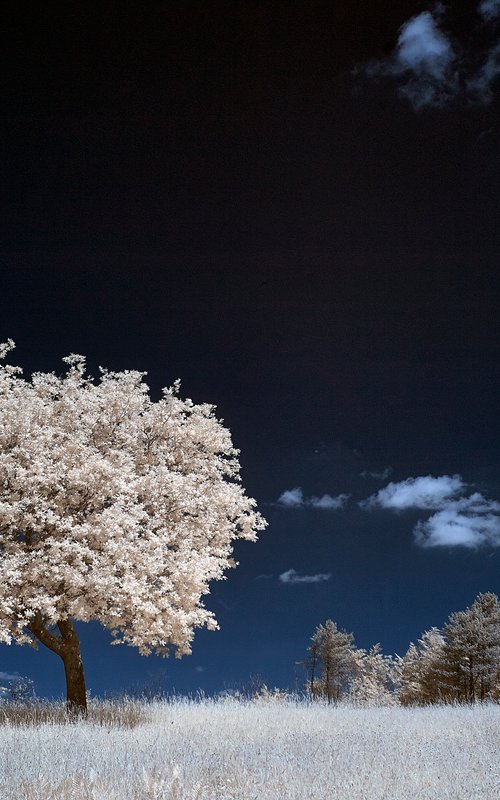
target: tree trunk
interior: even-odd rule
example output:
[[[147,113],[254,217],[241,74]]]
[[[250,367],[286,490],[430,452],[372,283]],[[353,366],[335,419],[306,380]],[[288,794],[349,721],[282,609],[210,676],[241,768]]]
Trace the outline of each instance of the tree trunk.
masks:
[[[62,657],[64,665],[67,691],[67,710],[69,715],[74,718],[87,717],[87,704],[85,680],[79,644],[76,648],[68,649]]]
[[[85,681],[79,640],[73,625],[70,619],[58,620],[57,627],[60,632],[60,636],[54,635],[45,625],[41,615],[37,613],[28,627],[37,639],[62,658],[65,671],[67,693],[67,712],[74,719],[87,717],[87,705]]]
[[[318,657],[316,648],[313,644],[310,649],[311,654],[310,665],[310,680],[309,684],[310,688],[310,695],[312,699],[315,693],[315,673]]]

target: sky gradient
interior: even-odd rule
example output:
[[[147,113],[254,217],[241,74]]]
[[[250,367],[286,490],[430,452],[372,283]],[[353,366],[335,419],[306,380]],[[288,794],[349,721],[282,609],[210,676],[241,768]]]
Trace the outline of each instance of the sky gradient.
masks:
[[[197,632],[192,655],[177,662],[109,646],[109,635],[95,624],[79,625],[88,685],[96,695],[164,678],[166,689],[214,692],[243,685],[258,673],[269,685],[303,687],[302,660],[315,627],[329,617],[354,634],[359,647],[381,642],[384,653],[401,653],[425,630],[472,603],[478,592],[500,592],[499,348],[500,164],[499,99],[500,3],[458,2],[444,4],[311,2],[295,4],[102,3],[98,9],[12,9],[4,31],[9,69],[4,89],[4,209],[2,217],[0,341],[16,340],[12,361],[30,370],[61,371],[63,356],[83,352],[94,375],[99,367],[146,370],[153,397],[180,377],[182,396],[215,404],[241,454],[243,484],[270,523],[256,544],[237,543],[238,567],[205,598],[221,624],[220,632]],[[61,695],[65,686],[62,666],[54,653],[1,645],[0,673],[31,676],[40,695]]]

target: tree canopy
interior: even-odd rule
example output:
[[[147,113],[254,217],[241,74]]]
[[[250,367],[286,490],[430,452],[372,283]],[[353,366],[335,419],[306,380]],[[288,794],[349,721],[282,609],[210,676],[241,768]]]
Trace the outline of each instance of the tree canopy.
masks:
[[[235,564],[231,557],[234,539],[254,540],[266,523],[240,484],[238,452],[233,446],[230,433],[216,417],[213,406],[179,398],[179,382],[163,390],[161,400],[151,401],[142,371],[113,372],[101,368],[97,382],[87,375],[84,356],[71,355],[64,359],[67,367],[61,378],[53,373],[36,373],[27,381],[19,367],[0,365],[0,641],[35,644],[37,639],[57,651],[73,638],[72,620],[97,620],[112,633],[113,643],[124,642],[137,647],[142,654],[175,652],[178,656],[189,653],[195,627],[217,628],[217,621],[202,601],[211,581],[224,578],[224,571]],[[0,346],[0,358],[4,358],[14,345],[11,340]],[[50,629],[57,625],[60,637]]]

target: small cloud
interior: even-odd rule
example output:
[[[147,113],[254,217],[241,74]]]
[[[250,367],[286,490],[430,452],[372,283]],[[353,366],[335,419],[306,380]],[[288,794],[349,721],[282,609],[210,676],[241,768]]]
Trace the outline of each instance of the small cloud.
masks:
[[[313,575],[300,575],[293,569],[291,569],[279,575],[279,580],[281,583],[292,584],[307,584],[318,583],[330,580],[331,576],[331,573],[325,574],[326,573],[321,573]]]
[[[295,508],[302,507],[304,504],[303,490],[299,487],[297,487],[291,490],[287,490],[282,493],[278,499],[279,504],[289,508]]]
[[[410,20],[402,26],[397,46],[397,53],[393,68],[396,73],[402,73],[410,70],[417,76],[438,81],[445,81],[456,57],[451,44],[446,35],[439,29],[437,19],[429,12],[424,12]]]
[[[450,547],[459,546],[474,549],[484,545],[496,547],[500,546],[500,517],[492,514],[476,515],[465,514],[452,507],[438,512],[426,521],[419,522],[413,531],[417,544],[425,548],[446,546]]]
[[[343,508],[347,502],[350,496],[349,494],[340,494],[336,496],[325,494],[320,497],[314,496],[310,498],[304,497],[303,490],[299,487],[283,492],[278,499],[278,504],[287,508],[300,508],[309,507],[324,510],[337,510]]]
[[[411,18],[400,29],[395,52],[390,59],[371,62],[355,69],[355,74],[365,73],[369,78],[394,77],[399,80],[399,94],[409,100],[416,111],[426,107],[444,107],[461,98],[471,105],[477,104],[486,105],[493,100],[493,82],[500,73],[500,45],[496,44],[482,52],[483,64],[475,72],[471,72],[470,63],[477,63],[476,53],[481,46],[475,47],[475,51],[468,54],[464,49],[456,46],[450,34],[442,29],[443,4],[437,3],[431,11],[425,11]],[[490,25],[500,14],[500,0],[485,0],[479,4],[478,10],[485,24]]]
[[[388,467],[381,471],[364,471],[360,473],[361,477],[366,478],[372,478],[376,480],[386,480],[391,475],[393,471],[392,467],[388,466]]]
[[[396,76],[404,81],[399,89],[400,94],[408,99],[416,110],[428,106],[443,106],[458,92],[457,67],[457,57],[450,39],[440,30],[437,18],[428,10],[412,18],[401,27],[395,54],[387,61],[372,62],[365,67],[366,74],[370,77]]]
[[[466,80],[466,85],[472,102],[476,101],[481,104],[490,103],[493,99],[493,91],[492,86],[494,81],[500,74],[500,43],[490,51],[486,60],[475,76]]]
[[[3,671],[0,671],[0,680],[12,681],[16,681],[20,679],[22,677],[17,673],[11,673]]]
[[[351,494],[341,494],[334,497],[328,494],[325,494],[320,497],[311,497],[307,504],[314,508],[326,510],[337,510],[343,508],[346,504]]]
[[[441,507],[444,501],[448,500],[464,491],[466,485],[459,475],[450,476],[446,475],[435,478],[429,475],[424,477],[410,478],[396,483],[392,482],[375,494],[360,503],[362,508],[381,508],[401,511],[409,508],[430,509],[437,509]]]
[[[255,580],[268,580],[273,578],[273,575],[268,573],[263,573],[256,576]]]
[[[205,670],[204,666],[198,665],[194,667],[194,671],[198,673],[203,673]]]
[[[489,22],[493,20],[500,15],[500,0],[482,0],[479,6],[479,12],[485,21]]]

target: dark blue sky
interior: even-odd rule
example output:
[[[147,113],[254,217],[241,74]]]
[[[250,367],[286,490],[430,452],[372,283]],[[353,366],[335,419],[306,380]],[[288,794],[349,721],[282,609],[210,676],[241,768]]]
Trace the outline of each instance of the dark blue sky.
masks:
[[[478,491],[490,502],[500,498],[499,437],[500,142],[498,84],[484,68],[498,43],[500,22],[480,16],[479,3],[451,2],[443,16],[422,3],[295,3],[103,3],[90,11],[77,6],[33,11],[15,3],[5,31],[9,70],[4,88],[3,183],[6,190],[2,217],[0,341],[12,336],[18,346],[13,357],[27,370],[58,370],[69,351],[87,354],[90,368],[146,369],[153,394],[181,377],[183,396],[216,404],[241,452],[243,483],[270,523],[257,544],[237,545],[238,568],[206,598],[221,623],[220,633],[198,632],[192,656],[175,663],[109,645],[109,636],[96,625],[80,626],[88,684],[95,693],[128,688],[165,671],[167,688],[213,691],[245,683],[257,673],[272,685],[293,686],[304,678],[295,663],[304,657],[314,627],[329,617],[353,632],[360,647],[380,641],[385,652],[401,652],[428,627],[443,624],[450,612],[468,606],[480,590],[500,593],[498,537],[480,548],[418,546],[411,531],[434,511],[360,508],[357,504],[388,484],[420,476],[461,475],[467,485],[462,497]],[[0,645],[0,672],[32,676],[41,695],[63,693],[63,667],[53,653]],[[286,508],[276,503],[283,492],[302,486],[304,496],[351,494],[344,509]],[[278,577],[293,568],[299,576],[328,574],[328,581],[284,584]],[[386,480],[360,475],[393,468]]]

